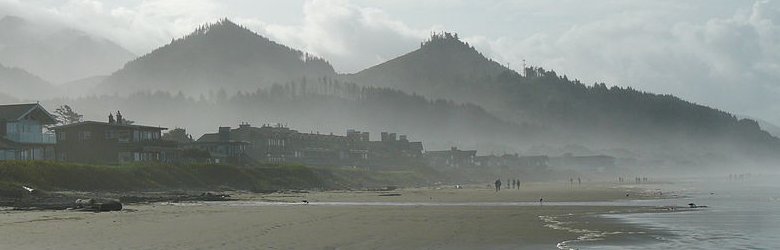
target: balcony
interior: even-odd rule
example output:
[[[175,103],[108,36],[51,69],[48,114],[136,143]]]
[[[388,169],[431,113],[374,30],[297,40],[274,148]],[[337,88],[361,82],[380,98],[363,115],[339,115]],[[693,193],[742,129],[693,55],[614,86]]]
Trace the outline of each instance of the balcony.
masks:
[[[56,137],[54,133],[18,133],[14,134],[10,134],[6,136],[6,138],[15,142],[21,143],[40,144],[56,144]]]

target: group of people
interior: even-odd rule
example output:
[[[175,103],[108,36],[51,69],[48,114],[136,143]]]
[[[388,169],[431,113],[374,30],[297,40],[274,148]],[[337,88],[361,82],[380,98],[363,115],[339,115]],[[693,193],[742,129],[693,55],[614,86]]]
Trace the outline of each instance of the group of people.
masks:
[[[634,177],[636,178],[634,180],[636,184],[645,183],[647,183],[649,179],[646,177]],[[623,183],[626,182],[625,178],[623,177],[619,177],[618,179],[619,183]]]
[[[742,180],[746,177],[750,177],[752,175],[749,173],[747,174],[729,174],[729,179],[730,181],[735,180]]]
[[[578,178],[576,179],[578,183],[578,185],[582,185],[581,184],[582,181],[580,177],[576,177]],[[570,178],[570,185],[573,185],[574,181],[574,178]]]
[[[507,187],[511,189],[518,189],[519,191],[520,185],[520,180],[518,179],[508,179],[506,180],[507,184]],[[498,178],[494,183],[495,188],[496,192],[500,191],[501,189],[502,183],[500,178]]]

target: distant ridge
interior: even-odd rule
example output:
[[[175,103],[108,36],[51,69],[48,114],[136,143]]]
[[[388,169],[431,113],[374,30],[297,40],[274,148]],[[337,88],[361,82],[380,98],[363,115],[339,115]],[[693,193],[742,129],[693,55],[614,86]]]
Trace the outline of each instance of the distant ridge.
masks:
[[[173,92],[183,91],[184,93],[194,95],[223,90],[234,93],[238,91],[253,91],[258,88],[270,86],[274,83],[283,83],[308,77],[313,78],[335,75],[333,67],[324,60],[274,42],[244,27],[238,25],[227,19],[223,19],[215,23],[202,26],[191,33],[128,63],[123,68],[109,76],[99,88],[100,92],[126,95],[138,91],[159,90]]]
[[[521,73],[507,68],[486,57],[453,34],[444,33],[434,35],[417,50],[351,75],[342,76],[355,82],[400,89],[409,92],[420,93],[429,97],[448,98],[456,101],[474,103],[503,119],[517,123],[549,128],[554,132],[544,136],[550,144],[566,145],[573,143],[598,147],[625,148],[651,155],[663,155],[671,162],[699,162],[706,160],[741,157],[751,158],[777,159],[780,152],[780,140],[761,130],[756,121],[738,118],[731,114],[719,110],[689,102],[670,95],[659,95],[635,90],[631,88],[609,87],[602,83],[588,85],[539,67],[528,67]]]
[[[0,63],[10,67],[22,68],[52,83],[57,84],[98,75],[106,75],[120,68],[128,61],[136,57],[135,55],[114,42],[68,27],[61,27],[57,24],[49,25],[15,16],[7,16],[0,18]]]
[[[98,88],[100,92],[125,96],[128,107],[138,105],[136,100],[156,100],[170,107],[183,106],[176,110],[145,116],[150,120],[170,120],[173,112],[188,117],[194,113],[212,120],[219,112],[217,123],[228,120],[241,121],[251,118],[316,123],[311,125],[345,128],[357,123],[368,129],[396,129],[452,144],[458,139],[495,148],[509,147],[586,145],[590,148],[623,152],[646,165],[674,167],[684,165],[704,166],[737,162],[743,159],[768,162],[780,159],[780,140],[761,129],[756,121],[738,118],[732,114],[686,101],[671,95],[659,95],[629,88],[609,87],[602,83],[588,85],[539,67],[528,67],[518,73],[484,56],[472,46],[450,33],[435,34],[417,50],[354,74],[337,75],[327,61],[274,42],[224,18],[216,23],[203,26],[191,33],[126,64],[124,68],[105,79]],[[382,87],[382,94],[372,96],[365,85]],[[183,105],[198,100],[199,109],[189,112],[191,105]],[[112,102],[122,99],[103,96],[100,100]],[[169,93],[149,93],[160,89]],[[209,97],[187,98],[204,94]]]
[[[1,64],[0,65],[0,93],[3,93],[12,97],[23,99],[38,99],[52,97],[54,86],[37,76],[30,73],[22,69],[13,67],[7,67]],[[7,96],[1,99],[11,99]]]
[[[447,32],[432,35],[430,39],[422,43],[419,49],[345,77],[351,80],[360,83],[371,85],[394,88],[406,91],[419,93],[430,97],[441,98],[449,98],[470,100],[472,98],[447,90],[453,88],[471,88],[472,84],[491,80],[509,69],[498,63],[484,56],[472,46],[460,40],[457,34]]]

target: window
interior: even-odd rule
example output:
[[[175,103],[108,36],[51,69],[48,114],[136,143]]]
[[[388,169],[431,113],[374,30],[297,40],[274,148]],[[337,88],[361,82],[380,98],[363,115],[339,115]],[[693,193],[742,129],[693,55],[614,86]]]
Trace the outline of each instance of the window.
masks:
[[[154,132],[150,131],[140,131],[140,137],[142,141],[149,141],[154,139]]]
[[[131,132],[129,131],[120,131],[118,132],[119,142],[122,143],[127,143],[131,141]]]
[[[13,122],[8,122],[7,124],[7,128],[8,134],[10,134],[12,135],[17,133],[17,123]]]
[[[117,131],[113,129],[110,129],[105,131],[105,139],[109,140],[114,139],[115,139],[119,136],[118,135]]]

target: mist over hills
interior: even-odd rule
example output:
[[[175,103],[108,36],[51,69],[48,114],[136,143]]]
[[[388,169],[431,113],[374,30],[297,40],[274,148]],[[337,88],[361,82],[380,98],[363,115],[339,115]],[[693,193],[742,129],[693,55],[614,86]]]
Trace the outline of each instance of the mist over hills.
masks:
[[[35,75],[32,74],[22,69],[13,67],[7,67],[0,63],[0,92],[17,98],[30,99],[51,97],[50,92],[54,87],[48,82]]]
[[[14,16],[4,16],[0,21],[0,63],[9,66],[21,68],[44,79],[49,82],[57,84],[80,79],[97,75],[106,75],[118,69],[136,55],[108,40],[90,35],[82,31],[56,25],[41,24],[33,21]]]
[[[670,95],[660,95],[601,84],[586,85],[545,69],[530,67],[520,74],[487,58],[453,34],[438,34],[421,44],[420,49],[355,74],[338,75],[327,61],[274,42],[228,20],[203,26],[192,33],[134,60],[104,79],[94,78],[81,83],[107,95],[45,101],[49,105],[69,104],[89,118],[102,120],[110,112],[120,108],[127,118],[144,124],[186,128],[196,135],[214,131],[219,126],[235,126],[243,121],[257,125],[280,122],[303,132],[342,133],[349,128],[373,132],[391,131],[409,135],[412,140],[425,140],[426,149],[445,149],[451,146],[471,147],[485,153],[517,152],[552,153],[568,148],[585,148],[584,152],[602,153],[635,158],[644,166],[694,166],[750,160],[761,161],[777,160],[780,141],[766,132],[753,120],[741,119],[722,111],[685,101]]]
[[[158,90],[175,92],[182,91],[186,94],[195,96],[222,89],[232,93],[239,91],[254,91],[258,88],[300,79],[306,77],[313,78],[335,75],[333,67],[326,61],[272,41],[228,20],[224,19],[216,23],[203,26],[185,37],[174,40],[170,43],[128,63],[121,69],[108,77],[98,89],[99,93],[127,95],[137,91]]]
[[[245,122],[258,127],[264,124],[283,124],[301,132],[344,135],[347,129],[355,129],[372,133],[372,139],[377,140],[380,132],[386,131],[409,135],[410,140],[424,140],[426,147],[443,149],[451,146],[474,147],[480,146],[504,150],[518,150],[514,148],[500,148],[496,145],[509,145],[523,133],[515,124],[505,122],[477,106],[469,104],[459,104],[443,100],[429,100],[423,97],[385,88],[364,87],[330,78],[320,78],[311,80],[280,84],[250,92],[241,92],[232,96],[221,90],[212,95],[195,98],[164,92],[140,92],[125,96],[97,96],[74,99],[56,99],[45,101],[45,105],[52,107],[60,103],[67,103],[87,117],[94,119],[105,120],[109,113],[120,109],[125,118],[141,124],[173,128],[180,127],[185,128],[197,138],[200,134],[215,132],[219,126],[236,126]],[[494,142],[488,145],[483,142]]]
[[[482,56],[476,49],[461,41],[454,35],[444,33],[433,37],[422,44],[420,49],[357,73],[346,78],[375,85],[477,104],[503,119],[517,123],[549,128],[553,133],[546,135],[548,143],[562,145],[573,143],[599,148],[627,148],[649,155],[662,155],[669,160],[669,155],[710,156],[714,154],[723,156],[733,153],[772,158],[780,148],[780,140],[761,130],[755,120],[739,119],[732,115],[715,109],[685,101],[670,95],[657,95],[628,88],[608,87],[602,83],[587,86],[578,81],[538,67],[527,67],[522,75]]]

